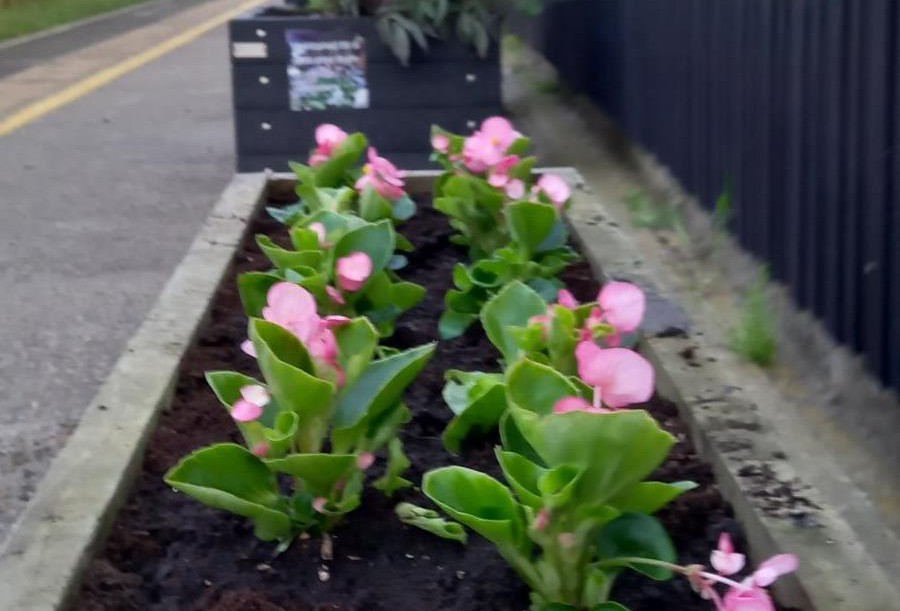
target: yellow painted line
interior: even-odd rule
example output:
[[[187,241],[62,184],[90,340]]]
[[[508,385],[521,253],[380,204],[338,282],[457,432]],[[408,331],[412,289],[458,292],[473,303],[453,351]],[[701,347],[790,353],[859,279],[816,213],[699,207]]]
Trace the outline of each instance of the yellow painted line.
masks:
[[[165,55],[194,40],[213,29],[225,23],[232,18],[260,4],[266,0],[251,0],[235,8],[194,26],[140,53],[93,74],[53,94],[26,106],[0,122],[0,137],[7,135],[57,109],[80,98],[126,74]]]

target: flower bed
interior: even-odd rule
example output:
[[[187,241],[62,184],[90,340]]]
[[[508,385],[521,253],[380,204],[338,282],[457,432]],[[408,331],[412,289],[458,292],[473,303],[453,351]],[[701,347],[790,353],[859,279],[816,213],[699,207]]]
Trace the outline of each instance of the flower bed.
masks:
[[[178,608],[215,609],[522,609],[528,605],[528,590],[485,540],[472,536],[465,547],[398,522],[393,511],[396,501],[427,502],[415,489],[402,490],[393,501],[367,488],[360,505],[335,531],[329,546],[318,536],[302,537],[276,557],[274,544],[257,540],[246,520],[204,506],[170,489],[161,478],[185,455],[208,443],[239,440],[233,419],[206,386],[204,371],[227,369],[253,372],[257,361],[235,349],[246,338],[246,320],[232,276],[221,288],[215,300],[211,322],[185,360],[173,406],[166,412],[148,449],[137,487],[121,513],[105,549],[92,562],[77,609]],[[436,354],[408,390],[405,401],[413,416],[400,434],[413,467],[405,475],[416,484],[428,470],[455,463],[501,477],[491,449],[497,440],[495,433],[467,438],[458,456],[446,451],[441,436],[452,416],[441,397],[446,370],[496,371],[499,354],[478,325],[460,336],[438,344]],[[697,457],[673,406],[656,397],[644,406],[677,441],[666,460],[650,478],[666,482],[693,480],[698,486],[680,496],[658,514],[669,532],[682,564],[705,563],[721,531],[739,534],[705,464]],[[425,201],[419,200],[419,212],[401,228],[416,249],[402,272],[403,279],[425,286],[425,300],[400,318],[387,345],[403,351],[437,339],[438,321],[446,312],[441,298],[453,285],[453,267],[467,252],[450,241],[452,232],[446,220]],[[626,572],[618,581],[611,598],[633,609],[708,609],[712,605],[695,594],[685,579],[656,582]],[[579,301],[591,301],[598,289],[587,266],[576,262],[561,277]],[[255,244],[247,240],[236,255],[234,274],[270,268]],[[254,220],[253,233],[264,233],[286,248],[284,227],[263,216]],[[289,193],[272,193],[273,204],[293,200]],[[382,474],[380,461],[366,474],[369,481]]]

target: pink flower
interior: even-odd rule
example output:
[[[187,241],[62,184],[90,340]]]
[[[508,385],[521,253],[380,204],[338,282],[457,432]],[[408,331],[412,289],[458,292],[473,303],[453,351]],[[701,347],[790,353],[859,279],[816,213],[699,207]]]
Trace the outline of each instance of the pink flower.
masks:
[[[355,188],[361,192],[368,187],[372,187],[381,196],[392,201],[404,196],[405,172],[399,170],[387,159],[378,156],[377,150],[371,146],[368,150],[368,162],[363,168],[363,175],[356,181]]]
[[[722,611],[775,611],[774,603],[766,591],[757,587],[751,587],[747,588],[731,588],[725,595],[723,599],[723,606]]]
[[[313,231],[316,235],[320,246],[326,246],[327,244],[326,239],[327,235],[327,231],[325,227],[322,223],[318,222],[310,223],[307,228]]]
[[[773,583],[781,576],[795,571],[799,565],[798,558],[792,554],[780,554],[770,558],[759,565],[752,576],[752,581],[756,586],[767,587]]]
[[[353,292],[359,290],[365,283],[372,273],[373,266],[372,261],[368,254],[364,252],[355,252],[339,259],[336,263],[337,284],[343,290]]]
[[[612,281],[603,286],[598,295],[597,300],[603,320],[613,326],[617,333],[628,333],[637,329],[642,321],[646,307],[646,298],[644,292],[636,285],[626,282]]]
[[[558,176],[553,174],[542,174],[534,188],[535,192],[539,193],[543,192],[557,208],[561,208],[571,197],[571,189],[567,182]]]
[[[337,361],[338,353],[337,342],[332,329],[336,321],[320,317],[317,312],[315,298],[304,288],[291,282],[279,282],[271,287],[267,295],[267,306],[262,310],[263,318],[288,330],[300,340],[309,352],[313,359],[335,370],[340,378],[342,371]],[[246,352],[249,346],[242,345]]]
[[[732,575],[742,570],[745,564],[745,558],[744,554],[736,553],[730,536],[726,531],[720,534],[718,542],[718,549],[712,551],[710,558],[710,562],[717,572],[724,576]]]
[[[249,422],[257,420],[263,413],[263,407],[270,402],[270,396],[266,388],[260,385],[248,385],[241,388],[240,391],[242,398],[235,403],[231,410],[231,415],[234,420],[240,422]]]
[[[314,167],[322,164],[328,161],[334,152],[344,141],[349,135],[334,124],[322,124],[317,127],[315,134],[315,138],[317,146],[311,155],[309,161],[309,165]]]
[[[467,168],[474,172],[484,172],[500,163],[505,158],[508,149],[521,135],[515,130],[510,122],[502,117],[491,117],[483,122],[480,129],[465,140],[463,150],[463,161]]]
[[[534,526],[535,530],[540,531],[545,530],[550,523],[551,518],[551,514],[550,510],[545,507],[540,510],[537,514],[534,521]]]
[[[326,513],[326,506],[328,502],[328,499],[324,497],[316,497],[312,502],[312,506],[315,511],[319,513]]]
[[[431,136],[431,144],[434,149],[439,152],[446,154],[449,150],[450,145],[450,141],[449,137],[443,134],[438,133]]]
[[[610,413],[610,410],[600,407],[596,407],[586,400],[582,398],[574,396],[569,396],[561,399],[556,402],[553,409],[553,414],[563,414],[578,411],[590,413]]]
[[[518,179],[513,179],[508,182],[505,187],[505,192],[508,197],[514,200],[521,200],[525,195],[526,190],[524,181]]]
[[[255,456],[262,458],[267,456],[270,450],[270,445],[266,442],[260,442],[253,447],[251,451]]]
[[[512,179],[508,172],[515,167],[519,163],[520,159],[518,156],[512,155],[503,159],[497,164],[490,169],[488,180],[490,185],[497,188],[505,188]]]
[[[562,306],[568,309],[573,309],[578,307],[579,303],[572,293],[566,289],[560,289],[557,296],[557,303]]]
[[[594,388],[595,394],[594,406],[599,408],[601,402],[614,410],[628,405],[647,401],[653,393],[654,379],[654,372],[648,361],[634,351],[623,348],[615,348],[603,349],[591,341],[581,341],[575,349],[579,375],[583,381]]]
[[[346,304],[346,301],[340,291],[336,288],[329,285],[326,285],[325,289],[326,293],[331,300],[337,305],[342,306]]]
[[[364,471],[371,467],[375,460],[375,455],[370,452],[366,452],[359,455],[356,462],[357,466],[360,470]]]

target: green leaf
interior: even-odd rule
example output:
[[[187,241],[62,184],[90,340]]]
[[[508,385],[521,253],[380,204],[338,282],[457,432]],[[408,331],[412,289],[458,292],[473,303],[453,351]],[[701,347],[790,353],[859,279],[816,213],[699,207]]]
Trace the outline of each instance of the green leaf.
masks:
[[[426,295],[426,290],[423,286],[410,282],[399,282],[391,285],[391,299],[394,305],[402,311],[410,309],[419,304]]]
[[[540,364],[530,359],[521,359],[508,369],[507,376],[507,393],[510,403],[540,415],[546,415],[551,414],[556,403],[562,398],[579,394],[578,389],[567,377],[549,366]]]
[[[315,177],[315,185],[319,187],[331,187],[336,188],[344,185],[348,171],[358,165],[368,145],[366,138],[362,133],[353,133],[348,136],[338,147],[326,162],[313,170]]]
[[[395,509],[395,513],[403,523],[425,530],[442,538],[459,541],[463,544],[467,543],[467,534],[463,526],[456,522],[446,520],[435,511],[409,503],[399,503]]]
[[[478,319],[478,315],[474,314],[458,312],[451,310],[445,310],[439,320],[439,337],[443,340],[450,340],[460,336]]]
[[[611,601],[607,601],[596,606],[591,609],[591,611],[629,611],[628,608],[618,603]]]
[[[654,513],[684,493],[697,487],[696,483],[689,481],[684,481],[672,483],[652,482],[641,482],[624,490],[619,494],[609,500],[609,504],[624,512],[632,512],[650,514]]]
[[[369,365],[373,357],[375,349],[378,343],[379,336],[377,331],[367,319],[361,317],[353,320],[349,323],[336,328],[334,332],[339,349],[339,363],[345,373],[345,384],[352,384],[365,370]]]
[[[521,508],[516,502],[508,488],[490,476],[474,470],[457,466],[439,468],[428,472],[423,477],[423,492],[451,517],[483,536],[500,548],[501,553],[505,550],[520,550],[530,547],[524,533],[524,520]]]
[[[306,226],[299,226],[291,227],[289,234],[293,248],[297,251],[321,251],[318,234]]]
[[[405,221],[411,218],[415,215],[417,208],[416,203],[407,195],[404,196],[394,201],[392,205],[393,207],[393,219],[400,221]]]
[[[373,483],[373,487],[383,492],[389,497],[393,495],[398,490],[412,486],[412,483],[401,476],[412,464],[404,452],[402,441],[397,437],[393,437],[388,444],[388,463],[384,475]]]
[[[514,421],[522,436],[548,467],[571,465],[584,471],[577,487],[576,494],[582,504],[606,503],[618,494],[640,482],[664,461],[675,440],[670,434],[661,429],[658,423],[643,410],[630,410],[604,414],[580,412],[542,416],[521,408],[510,406],[507,413]]]
[[[334,247],[334,261],[355,252],[364,252],[369,255],[372,262],[373,275],[377,272],[385,269],[395,250],[395,233],[390,220],[383,220],[378,222],[369,224],[348,232],[338,240]]]
[[[266,272],[248,272],[239,275],[237,281],[239,294],[244,310],[248,317],[255,318],[261,318],[263,309],[267,306],[267,295],[270,288],[279,282],[284,281],[278,275]]]
[[[389,357],[373,362],[354,383],[347,385],[339,397],[333,421],[335,428],[351,428],[367,416],[374,417],[399,402],[408,385],[413,381],[431,357],[436,347],[433,343],[404,351]]]
[[[284,207],[267,207],[266,211],[275,220],[285,225],[290,226],[297,222],[301,218],[307,214],[306,208],[302,203],[298,202]]]
[[[597,549],[604,566],[612,566],[617,565],[617,558],[634,557],[644,558],[671,563],[677,562],[677,553],[664,527],[656,518],[641,513],[626,513],[606,525],[598,536]],[[670,579],[674,574],[671,570],[662,567],[640,563],[621,563],[655,580],[662,581]]]
[[[266,541],[287,538],[291,532],[291,522],[289,516],[281,508],[283,504],[276,477],[261,460],[238,444],[219,444],[199,450],[184,458],[164,476],[166,483],[176,489],[189,495],[207,505],[249,518],[253,521],[255,536]]]
[[[540,247],[551,233],[559,217],[557,211],[553,205],[527,201],[514,203],[507,207],[507,220],[512,238],[516,244],[523,248],[530,258]]]
[[[321,265],[324,255],[322,251],[317,250],[297,251],[293,251],[282,248],[274,243],[268,236],[262,235],[256,236],[257,244],[269,260],[279,269],[290,269],[298,267],[304,267],[317,268]]]
[[[535,316],[547,314],[547,304],[536,292],[520,282],[515,281],[508,284],[493,297],[486,302],[481,313],[482,324],[489,339],[500,351],[508,363],[513,362],[519,355],[519,346],[510,331],[510,327],[522,327],[527,326],[530,319]]]
[[[442,439],[445,446],[450,452],[459,452],[463,440],[473,431],[487,431],[496,428],[506,408],[506,395],[502,375],[478,372],[447,371],[448,381],[443,391],[443,398],[455,415],[443,433]]]
[[[517,453],[496,448],[495,453],[505,478],[515,492],[521,503],[536,509],[542,508],[544,504],[538,484],[540,478],[547,470]]]
[[[391,203],[377,192],[373,187],[367,186],[363,191],[359,199],[359,213],[362,218],[369,222],[375,222],[384,219],[390,219],[393,215],[393,209]]]
[[[279,326],[259,319],[250,319],[250,336],[257,353],[258,364],[267,382],[270,392],[282,409],[293,411],[298,415],[300,432],[298,442],[301,450],[305,452],[318,452],[327,429],[329,416],[332,411],[335,388],[333,384],[312,374],[312,364],[304,346],[293,334]]]
[[[357,456],[353,454],[332,454],[311,453],[307,454],[293,454],[283,458],[264,461],[271,470],[303,480],[304,489],[315,497],[330,497],[334,491],[335,485],[338,481],[347,477],[356,467]]]

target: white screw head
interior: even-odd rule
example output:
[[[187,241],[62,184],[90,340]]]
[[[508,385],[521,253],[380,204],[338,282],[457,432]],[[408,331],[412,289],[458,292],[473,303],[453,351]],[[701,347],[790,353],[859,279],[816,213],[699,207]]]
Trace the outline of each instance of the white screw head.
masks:
[[[477,81],[477,77],[476,75],[471,73],[467,73],[465,77],[466,78],[466,82],[471,83],[475,82]]]
[[[267,34],[266,30],[262,29],[257,29],[255,32],[258,38],[264,38],[268,35]]]
[[[468,120],[466,124],[467,128],[469,129],[473,129],[477,126],[477,122],[473,120]]]
[[[265,85],[269,84],[270,80],[267,76],[260,76],[258,80],[259,80],[259,83]]]
[[[272,127],[270,123],[266,122],[262,122],[260,126],[262,130],[266,131],[271,130]]]

